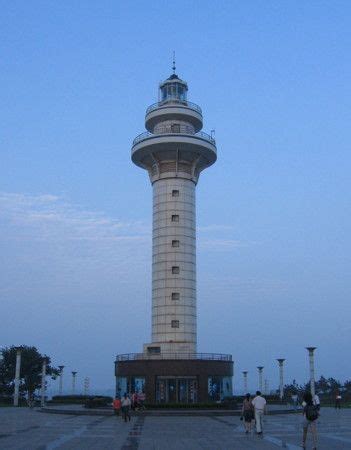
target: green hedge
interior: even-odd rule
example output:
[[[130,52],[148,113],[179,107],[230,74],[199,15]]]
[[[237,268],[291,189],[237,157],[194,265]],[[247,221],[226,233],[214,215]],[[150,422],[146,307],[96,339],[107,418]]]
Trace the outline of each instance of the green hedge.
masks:
[[[113,401],[112,397],[102,396],[94,396],[96,397],[92,397],[86,400],[84,405],[85,405],[86,408],[95,408],[111,406],[112,401]]]
[[[286,400],[284,398],[283,401],[281,401],[279,396],[277,395],[267,395],[262,394],[263,396],[266,400],[267,404],[286,404]],[[244,395],[242,396],[238,396],[234,397],[234,402],[235,400],[238,404],[242,405],[243,401],[246,396]],[[252,393],[251,398],[253,398],[256,396],[253,394]]]
[[[14,401],[12,396],[0,396],[0,406],[12,406]],[[28,404],[26,399],[22,397],[19,397],[19,406],[27,406]]]
[[[85,402],[89,397],[90,396],[78,395],[57,395],[52,397],[52,400],[48,403],[68,404],[84,404]]]
[[[100,399],[101,402],[105,402],[107,404],[112,402],[112,397],[106,396],[95,396],[75,395],[63,395],[59,396],[53,396],[52,400],[48,403],[57,404],[81,404],[85,405],[86,403],[95,399]]]
[[[228,404],[224,403],[145,403],[146,410],[147,409],[228,409]]]

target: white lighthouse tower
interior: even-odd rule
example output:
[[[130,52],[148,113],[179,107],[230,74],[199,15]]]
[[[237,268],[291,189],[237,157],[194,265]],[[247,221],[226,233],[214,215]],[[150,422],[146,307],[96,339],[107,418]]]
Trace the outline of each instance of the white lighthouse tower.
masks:
[[[160,101],[146,109],[145,124],[147,131],[134,138],[132,148],[132,161],[140,167],[148,171],[153,190],[153,237],[152,266],[152,342],[144,345],[144,355],[153,358],[175,355],[184,359],[191,358],[196,351],[197,338],[196,283],[196,214],[195,189],[201,172],[216,161],[216,146],[214,138],[201,131],[203,124],[201,108],[187,100],[188,84],[178,77],[173,66],[173,74],[160,85]]]

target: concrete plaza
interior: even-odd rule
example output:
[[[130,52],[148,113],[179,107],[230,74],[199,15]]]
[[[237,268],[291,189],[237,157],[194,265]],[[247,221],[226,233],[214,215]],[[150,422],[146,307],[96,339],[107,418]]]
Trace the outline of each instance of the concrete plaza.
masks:
[[[283,448],[293,450],[301,448],[301,416],[293,414],[265,416],[263,438],[256,435],[244,435],[243,426],[238,417],[227,416],[223,417],[214,416],[200,417],[164,417],[142,416],[133,417],[129,423],[123,423],[120,417],[108,416],[60,415],[37,412],[24,408],[0,408],[0,450],[50,450],[54,449],[71,450],[76,449],[99,450],[105,449],[140,450],[229,450],[260,449],[265,450]],[[325,407],[321,413],[318,426],[318,450],[351,449],[351,409],[336,411]],[[311,438],[309,437],[307,448],[312,448]]]

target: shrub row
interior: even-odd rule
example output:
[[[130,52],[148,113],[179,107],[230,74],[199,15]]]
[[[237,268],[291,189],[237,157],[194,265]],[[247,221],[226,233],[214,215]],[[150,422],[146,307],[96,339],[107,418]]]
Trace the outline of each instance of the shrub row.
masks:
[[[86,400],[84,405],[85,405],[86,408],[95,408],[111,406],[112,401],[113,401],[112,397],[102,396],[95,396],[97,397],[93,397]]]
[[[224,403],[145,403],[146,410],[147,409],[224,409],[228,408],[228,405]]]
[[[8,406],[12,406],[13,404],[13,397],[11,396],[0,396],[0,405]],[[19,399],[19,406],[27,406],[27,400],[23,397],[20,396]]]
[[[59,404],[85,404],[90,402],[96,399],[99,399],[100,403],[104,402],[107,404],[112,402],[112,397],[106,396],[95,396],[75,395],[63,395],[59,396],[53,396],[52,401],[51,399],[50,403]]]

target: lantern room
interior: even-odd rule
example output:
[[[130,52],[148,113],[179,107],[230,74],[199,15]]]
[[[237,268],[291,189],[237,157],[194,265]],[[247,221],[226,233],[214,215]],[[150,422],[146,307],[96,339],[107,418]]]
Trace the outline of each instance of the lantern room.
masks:
[[[166,102],[170,101],[175,102],[182,102],[186,103],[187,97],[187,89],[188,91],[187,83],[179,78],[176,74],[172,74],[171,76],[160,85],[160,102]]]

